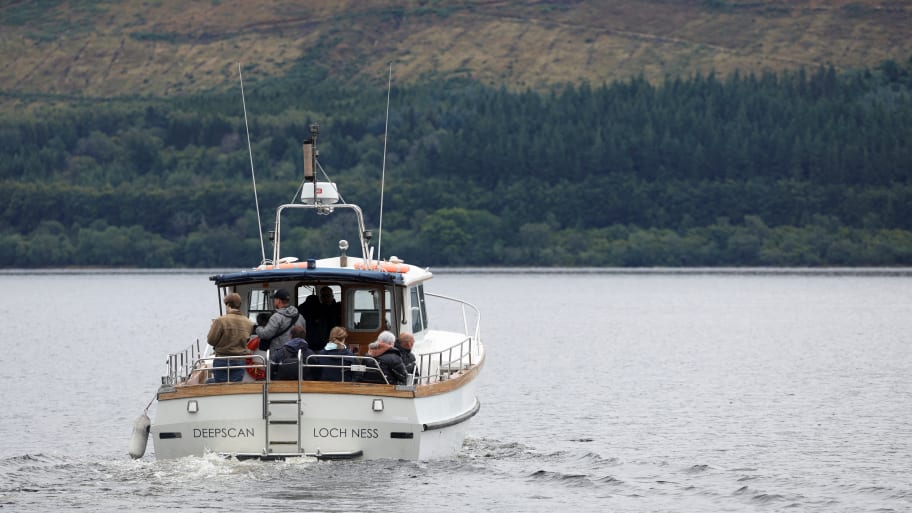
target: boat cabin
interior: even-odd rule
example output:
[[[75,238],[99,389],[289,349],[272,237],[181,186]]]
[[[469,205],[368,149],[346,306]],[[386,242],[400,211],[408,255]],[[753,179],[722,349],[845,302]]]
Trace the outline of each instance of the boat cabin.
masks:
[[[338,258],[308,262],[309,267],[286,269],[264,269],[217,275],[210,278],[219,288],[219,300],[232,291],[241,294],[242,310],[255,322],[258,314],[273,312],[273,296],[276,289],[284,289],[291,295],[290,304],[295,305],[299,313],[306,321],[333,310],[333,323],[345,328],[349,334],[347,342],[352,351],[362,355],[366,353],[368,344],[376,340],[381,331],[388,330],[396,334],[407,331],[420,338],[428,323],[423,281],[432,275],[428,271],[414,268],[405,273],[392,273],[344,268],[339,268]],[[319,328],[325,332],[312,332],[314,324],[308,324],[308,341],[320,345],[325,344],[328,331],[324,325]]]

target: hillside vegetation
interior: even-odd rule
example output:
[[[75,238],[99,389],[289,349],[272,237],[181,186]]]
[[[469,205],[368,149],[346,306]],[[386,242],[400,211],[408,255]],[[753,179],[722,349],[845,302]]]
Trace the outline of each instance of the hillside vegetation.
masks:
[[[666,77],[715,71],[724,76],[735,70],[762,72],[831,65],[838,71],[871,67],[886,59],[905,60],[912,52],[912,5],[899,0],[643,0],[565,1],[347,0],[263,0],[251,3],[242,0],[113,2],[96,0],[47,0],[0,2],[0,52],[4,69],[0,77],[0,108],[23,107],[27,101],[48,101],[71,97],[107,98],[125,95],[168,97],[235,87],[239,61],[251,76],[270,77],[290,75],[384,84],[387,64],[394,61],[397,84],[414,83],[431,78],[468,77],[496,87],[503,86],[517,90],[585,80],[595,85],[642,75],[654,83]]]
[[[912,265],[912,61],[903,67],[889,60],[877,70],[843,75],[824,67],[813,72],[677,79],[656,87],[641,78],[601,87],[566,87],[560,94],[514,93],[463,80],[394,89],[392,96],[383,252],[434,265],[697,266],[730,265]],[[8,156],[0,162],[0,227],[0,266],[98,265],[181,266],[250,265],[259,261],[257,220],[250,185],[243,117],[234,95],[209,94],[180,101],[138,101],[60,111],[41,118],[0,124],[0,146]],[[383,89],[360,91],[268,81],[251,88],[246,102],[256,114],[251,125],[263,213],[268,218],[280,203],[290,201],[301,178],[301,147],[311,121],[321,123],[321,160],[348,199],[364,206],[369,226],[378,227],[378,189],[384,142]],[[319,230],[295,229],[283,233],[284,256],[312,257],[334,251],[335,237],[322,237]],[[304,96],[315,110],[288,108]]]
[[[347,200],[363,205],[369,226],[378,228],[380,168],[388,164],[382,250],[425,265],[695,266],[912,265],[912,68],[909,8],[900,2],[775,2],[630,0],[622,2],[305,2],[118,2],[53,1],[0,3],[0,42],[5,73],[0,74],[0,267],[101,266],[250,266],[261,262],[260,234],[278,205],[289,201],[301,180],[301,143],[313,122],[321,124],[320,160]],[[283,254],[306,258],[335,251],[334,221],[325,226],[283,230]],[[250,156],[237,82],[238,62],[243,63],[252,148]],[[257,218],[250,181],[250,159],[256,164],[262,222]],[[387,154],[385,126],[388,63],[393,69]]]

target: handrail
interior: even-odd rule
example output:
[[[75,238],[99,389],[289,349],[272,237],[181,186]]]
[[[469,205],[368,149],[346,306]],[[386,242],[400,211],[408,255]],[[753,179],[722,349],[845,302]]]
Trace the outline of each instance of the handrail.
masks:
[[[297,354],[297,366],[298,382],[305,381],[304,376],[304,368],[313,369],[333,368],[341,370],[342,375],[342,380],[339,382],[345,382],[345,376],[347,370],[350,375],[361,374],[367,372],[374,373],[378,373],[383,380],[383,383],[390,384],[387,378],[383,373],[377,360],[369,356],[316,354],[308,355],[302,362],[302,352],[300,349]],[[313,359],[317,358],[336,359],[341,361],[337,364],[311,363]],[[269,372],[267,378],[271,381],[277,381]],[[321,379],[314,379],[313,381],[325,381]],[[351,382],[358,382],[352,378]],[[345,363],[350,360],[353,363]],[[372,366],[367,364],[372,362]]]
[[[451,346],[435,352],[419,354],[417,355],[416,369],[420,375],[416,379],[416,384],[426,384],[449,379],[452,375],[468,368],[475,364],[480,356],[481,347],[479,342],[480,338],[481,314],[476,306],[464,300],[440,294],[425,292],[425,296],[436,298],[458,304],[461,310],[464,338]],[[470,327],[470,315],[466,308],[471,309],[474,325]],[[436,372],[433,370],[436,362]]]
[[[474,305],[464,300],[440,294],[425,291],[425,296],[427,296],[454,302],[460,305],[463,319],[463,333],[467,336],[471,337],[475,340],[479,340],[481,320],[481,314],[479,309]],[[469,321],[465,307],[469,307],[474,312],[475,320],[474,330],[471,333],[468,325]]]
[[[196,379],[196,384],[202,384],[206,381],[194,377],[202,370],[260,368],[266,371],[266,384],[275,381],[272,366],[264,356],[257,354],[218,357],[211,355],[198,357],[191,361],[188,357],[194,352],[192,347],[181,353],[170,354],[168,358],[168,374],[162,377],[162,385],[190,384]],[[478,345],[474,336],[467,336],[458,342],[442,350],[429,353],[417,354],[414,371],[406,385],[425,385],[447,380],[453,375],[469,368],[477,362]],[[351,377],[350,382],[356,382],[355,374],[378,373],[385,383],[389,385],[389,379],[381,370],[378,360],[369,356],[312,354],[302,360],[302,354],[300,350],[297,355],[298,363],[298,382],[304,381],[303,367],[319,369],[330,368],[340,369],[342,382],[346,382],[346,373]],[[213,362],[216,358],[230,360],[254,360],[251,364],[214,367]],[[326,360],[339,360],[339,363],[318,363],[318,358]]]
[[[294,203],[280,205],[276,211],[276,218],[274,235],[273,262],[274,268],[278,268],[274,265],[280,260],[281,232],[281,216],[284,210],[289,209],[307,209],[316,211],[318,213],[329,213],[339,208],[352,210],[355,214],[358,226],[360,243],[362,252],[362,258],[369,261],[369,255],[368,242],[365,237],[367,231],[365,227],[362,210],[357,205],[347,203],[319,204],[300,204]]]
[[[385,384],[390,384],[387,376],[383,373],[378,361],[371,356],[314,354],[308,356],[305,362],[305,366],[316,368],[337,368],[341,370],[342,376],[342,382],[344,382],[346,368],[353,376],[357,373],[363,374],[367,372],[379,374]],[[332,364],[310,363],[311,358],[318,358],[338,359],[342,362],[336,365]],[[345,364],[345,360],[351,360],[356,363]],[[372,362],[372,365],[368,365],[363,362]],[[356,382],[353,378],[352,382]]]
[[[198,373],[204,370],[208,371],[219,370],[240,369],[259,368],[268,369],[265,358],[261,355],[255,354],[231,356],[215,356],[213,355],[201,357],[195,360],[192,365],[185,364],[183,358],[177,357],[180,353],[169,355],[169,374],[162,377],[162,385],[189,384]],[[216,367],[214,364],[214,359],[230,360],[244,360],[244,365],[234,365],[220,366]],[[245,361],[249,359],[254,360],[254,363],[249,364]],[[202,384],[206,381],[204,381],[197,384]]]
[[[467,369],[474,365],[472,348],[474,339],[470,337],[466,337],[459,342],[449,347],[439,351],[417,355],[415,383],[420,385],[448,380],[452,375]],[[434,363],[436,363],[436,373],[434,369]]]
[[[346,374],[353,376],[352,365],[359,366],[362,357],[355,355],[348,355],[312,354],[307,357],[304,362],[304,366],[321,369],[330,368],[339,369],[341,378],[339,382],[346,382],[345,378]],[[339,360],[338,364],[311,363],[311,359],[318,359]],[[375,368],[371,368],[372,371],[380,371],[379,367]],[[329,380],[321,380],[322,381],[331,381]],[[350,382],[354,382],[353,378]]]

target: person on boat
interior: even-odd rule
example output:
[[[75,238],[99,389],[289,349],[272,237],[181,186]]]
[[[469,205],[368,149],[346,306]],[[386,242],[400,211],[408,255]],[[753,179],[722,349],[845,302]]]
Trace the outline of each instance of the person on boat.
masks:
[[[315,294],[311,294],[306,297],[305,301],[298,306],[298,310],[300,314],[305,320],[305,325],[310,338],[309,343],[316,345],[315,338],[319,331],[320,301],[319,296]]]
[[[329,340],[331,328],[341,325],[341,303],[336,302],[332,287],[326,286],[322,286],[319,292],[319,304],[316,309],[314,321],[316,331],[311,333],[311,341],[313,348],[318,351],[322,349]]]
[[[395,343],[395,348],[399,350],[402,360],[407,372],[415,376],[418,376],[416,359],[412,351],[413,346],[415,341],[414,336],[410,333],[404,332],[399,335]]]
[[[296,325],[304,325],[305,321],[299,314],[297,308],[290,304],[290,295],[286,289],[277,289],[273,295],[273,302],[275,310],[264,327],[256,327],[255,333],[260,339],[260,349],[275,352],[291,339],[291,328]]]
[[[268,322],[272,315],[272,313],[266,312],[259,312],[256,317],[256,325],[260,327],[265,327],[268,323]]]
[[[298,380],[298,352],[301,352],[302,374],[302,380],[314,380],[320,369],[307,367],[308,357],[315,354],[310,348],[305,338],[307,329],[302,325],[294,325],[290,331],[291,338],[276,351],[271,354],[271,360],[273,364],[273,379],[280,380]],[[309,363],[314,363],[312,358]]]
[[[329,340],[324,349],[320,350],[318,354],[323,355],[329,355],[334,357],[317,357],[317,363],[326,366],[321,369],[321,380],[338,382],[343,381],[351,381],[347,368],[354,360],[354,358],[338,358],[348,356],[353,357],[353,353],[345,344],[348,334],[346,330],[340,326],[336,326],[331,330]]]
[[[241,301],[240,295],[236,293],[227,294],[223,301],[226,306],[226,314],[213,320],[207,336],[207,343],[212,346],[214,355],[212,375],[206,383],[233,382],[242,381],[245,371],[243,367],[246,363],[243,358],[225,358],[243,356],[249,353],[247,346],[248,337],[253,329],[254,323],[240,311]]]
[[[272,314],[268,312],[261,312],[256,315],[255,325],[249,337],[246,345],[251,354],[259,355],[265,359],[267,355],[265,350],[261,349],[260,339],[256,333],[256,327],[265,327],[268,323],[269,319]],[[260,366],[264,361],[257,359],[248,359],[248,365],[256,365],[259,367],[246,369],[255,379],[260,380],[265,378],[265,370]]]
[[[404,385],[408,383],[408,375],[399,350],[394,347],[395,335],[388,331],[382,331],[377,340],[369,345],[367,356],[371,358],[363,359],[366,366],[371,370],[365,371],[360,377],[359,381],[370,383],[387,383],[397,385]],[[383,380],[384,375],[387,381]]]
[[[256,327],[265,327],[268,323],[269,320],[272,314],[268,312],[262,312],[257,314],[255,324],[248,339],[248,346],[251,350],[255,350],[259,349],[259,338],[256,332]],[[251,348],[251,343],[255,341],[257,346]]]

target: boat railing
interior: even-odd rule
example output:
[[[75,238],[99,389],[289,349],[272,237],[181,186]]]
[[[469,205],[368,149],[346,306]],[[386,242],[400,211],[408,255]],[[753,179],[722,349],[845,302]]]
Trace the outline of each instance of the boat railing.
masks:
[[[181,384],[187,381],[193,372],[197,370],[197,362],[203,356],[198,338],[194,344],[180,352],[168,354],[166,362],[167,368],[167,373],[162,378],[162,385],[174,385]]]
[[[168,356],[168,374],[162,377],[162,385],[191,384],[204,384],[215,370],[243,369],[245,373],[250,369],[260,369],[265,376],[268,371],[265,358],[261,355],[256,354],[233,356],[217,356],[211,355],[198,357],[191,364],[183,353],[176,353]],[[229,365],[215,366],[215,359],[227,361]]]
[[[381,370],[379,364],[374,358],[367,356],[314,354],[308,355],[304,362],[303,367],[314,369],[337,369],[340,376],[339,382],[365,382],[361,379],[355,379],[356,376],[367,376],[380,375],[375,378],[389,385],[388,380]],[[369,378],[366,382],[379,382]],[[323,381],[329,381],[336,382],[337,380],[320,379]]]
[[[479,309],[472,304],[460,299],[434,293],[425,292],[425,296],[441,300],[447,305],[456,305],[460,307],[459,314],[456,318],[446,318],[444,312],[436,312],[434,322],[461,322],[461,331],[465,336],[477,341],[480,335],[481,315]],[[480,348],[476,345],[475,348],[477,352]]]
[[[379,364],[374,358],[367,356],[312,354],[303,359],[303,353],[299,350],[297,356],[297,381],[357,382],[389,384],[388,380],[381,370]],[[322,369],[337,369],[340,375],[340,380],[322,379]],[[275,370],[271,369],[267,376],[268,381],[283,381],[274,377]],[[364,376],[372,376],[365,380]],[[314,372],[320,373],[315,377]],[[339,363],[332,363],[335,359]]]
[[[266,382],[278,381],[274,375],[275,371],[268,361],[268,352],[266,357],[256,354],[218,357],[211,355],[201,356],[196,347],[192,346],[184,351],[167,355],[168,372],[162,379],[162,385],[205,384],[212,371],[234,369],[257,369]],[[425,385],[447,380],[477,363],[478,356],[474,337],[468,336],[457,343],[443,350],[416,355],[415,369],[408,369],[409,375],[406,385]],[[315,369],[322,374],[322,369],[338,369],[340,376],[339,382],[350,382],[389,383],[375,358],[369,356],[309,354],[305,359],[300,351],[297,356],[298,362],[298,381],[304,380],[304,369]],[[216,359],[229,361],[229,365],[215,366]]]
[[[460,332],[465,336],[460,341],[442,350],[426,353],[416,354],[417,362],[414,382],[419,385],[448,380],[456,373],[466,370],[479,361],[481,355],[480,336],[481,315],[479,309],[472,304],[460,299],[433,293],[425,292],[425,296],[441,300],[446,305],[457,305],[459,309],[457,314],[447,316],[448,311],[436,311],[435,319],[435,330],[444,322],[443,329]]]
[[[284,380],[275,378],[275,365],[267,365],[268,353],[266,357],[256,354],[236,356],[217,357],[212,355],[199,357],[191,363],[187,356],[182,353],[169,354],[169,367],[168,374],[162,377],[162,384],[168,385],[185,384],[204,384],[208,375],[217,370],[240,369],[259,369],[264,380],[268,382]],[[298,380],[304,380],[306,370],[338,369],[340,374],[340,382],[356,382],[389,383],[381,370],[378,362],[374,358],[367,356],[343,355],[308,355],[304,360],[300,351],[297,356],[298,364]],[[213,363],[215,359],[228,360],[229,365],[217,366]],[[355,379],[357,376],[375,376],[374,379]],[[236,364],[234,360],[243,360],[243,365]],[[336,359],[338,363],[331,362]],[[325,381],[329,380],[315,379]]]
[[[471,337],[466,337],[459,342],[443,350],[434,352],[417,355],[416,366],[413,381],[416,385],[424,385],[447,380],[455,374],[468,369],[477,361],[477,356],[473,350],[476,341]]]

